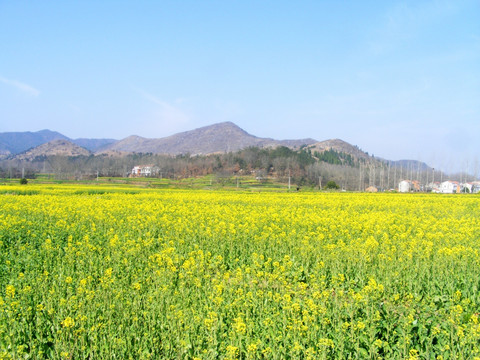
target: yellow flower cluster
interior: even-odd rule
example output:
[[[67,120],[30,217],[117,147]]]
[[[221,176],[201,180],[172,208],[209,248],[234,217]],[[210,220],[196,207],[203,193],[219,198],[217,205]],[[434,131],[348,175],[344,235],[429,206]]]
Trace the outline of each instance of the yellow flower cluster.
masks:
[[[448,358],[474,358],[480,356],[480,335],[478,281],[480,262],[480,201],[477,195],[447,196],[416,194],[262,193],[140,189],[127,189],[117,186],[92,188],[78,185],[31,185],[29,194],[0,196],[0,358],[168,358],[229,359],[286,358],[325,359],[363,358],[381,359]]]

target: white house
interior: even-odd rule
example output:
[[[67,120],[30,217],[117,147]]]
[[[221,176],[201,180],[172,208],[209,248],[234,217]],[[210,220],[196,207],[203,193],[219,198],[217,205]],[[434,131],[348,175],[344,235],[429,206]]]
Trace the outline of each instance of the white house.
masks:
[[[419,191],[421,190],[421,186],[419,182],[420,181],[412,180],[414,181],[408,180],[402,180],[399,184],[398,188],[400,193],[401,192]]]
[[[141,167],[139,166],[134,166],[131,172],[131,175],[134,176],[139,176],[141,171]]]
[[[455,193],[460,192],[460,185],[457,181],[453,181],[447,180],[449,181],[445,181],[440,184],[440,192],[443,193]]]
[[[411,182],[407,180],[403,180],[399,183],[398,190],[398,191],[403,193],[408,192],[410,192],[412,189]]]
[[[131,173],[134,177],[142,176],[146,177],[154,175],[156,171],[155,167],[152,165],[137,165],[139,166],[134,166]]]
[[[476,181],[472,182],[470,182],[463,184],[462,185],[463,189],[461,190],[469,189],[465,192],[472,193],[479,193],[480,191],[480,182]]]

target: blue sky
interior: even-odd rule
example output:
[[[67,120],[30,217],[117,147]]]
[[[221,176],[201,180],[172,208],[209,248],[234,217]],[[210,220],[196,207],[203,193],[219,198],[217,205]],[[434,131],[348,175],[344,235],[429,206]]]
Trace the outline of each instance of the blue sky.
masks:
[[[445,170],[471,169],[480,161],[480,13],[480,1],[245,1],[0,1],[0,131],[35,131],[47,128],[71,137],[108,138],[120,139],[133,134],[151,138],[161,137],[223,121],[232,121],[253,135],[280,139],[313,137],[318,140],[340,138],[378,156],[393,160],[418,159]]]

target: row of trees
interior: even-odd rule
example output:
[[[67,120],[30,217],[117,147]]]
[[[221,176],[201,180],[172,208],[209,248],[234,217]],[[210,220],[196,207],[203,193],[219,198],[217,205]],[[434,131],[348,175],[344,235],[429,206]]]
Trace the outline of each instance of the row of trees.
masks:
[[[417,180],[426,184],[435,177],[435,172],[428,168],[415,168],[411,165],[401,165],[377,159],[372,156],[358,159],[349,154],[333,150],[312,153],[306,146],[297,151],[286,147],[268,148],[259,148],[251,147],[237,152],[203,156],[192,156],[188,155],[169,156],[149,153],[145,154],[132,154],[125,156],[114,156],[98,155],[70,157],[62,156],[50,156],[38,157],[33,161],[4,160],[0,162],[0,177],[28,178],[40,173],[54,174],[56,178],[73,178],[78,179],[93,178],[97,176],[120,177],[129,176],[133,167],[137,165],[153,165],[159,169],[156,176],[175,179],[202,176],[214,174],[220,177],[252,175],[260,179],[270,177],[299,186],[325,186],[329,181],[333,181],[345,190],[363,190],[369,186],[374,186],[382,190],[395,189],[401,179]],[[438,182],[443,174],[437,171],[436,176]]]

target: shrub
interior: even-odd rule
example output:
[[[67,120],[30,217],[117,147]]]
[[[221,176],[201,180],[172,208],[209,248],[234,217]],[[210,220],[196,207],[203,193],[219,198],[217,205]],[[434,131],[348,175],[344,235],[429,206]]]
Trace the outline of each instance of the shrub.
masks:
[[[328,181],[325,188],[328,189],[339,189],[339,185],[337,185],[335,181],[331,180],[332,181]]]

